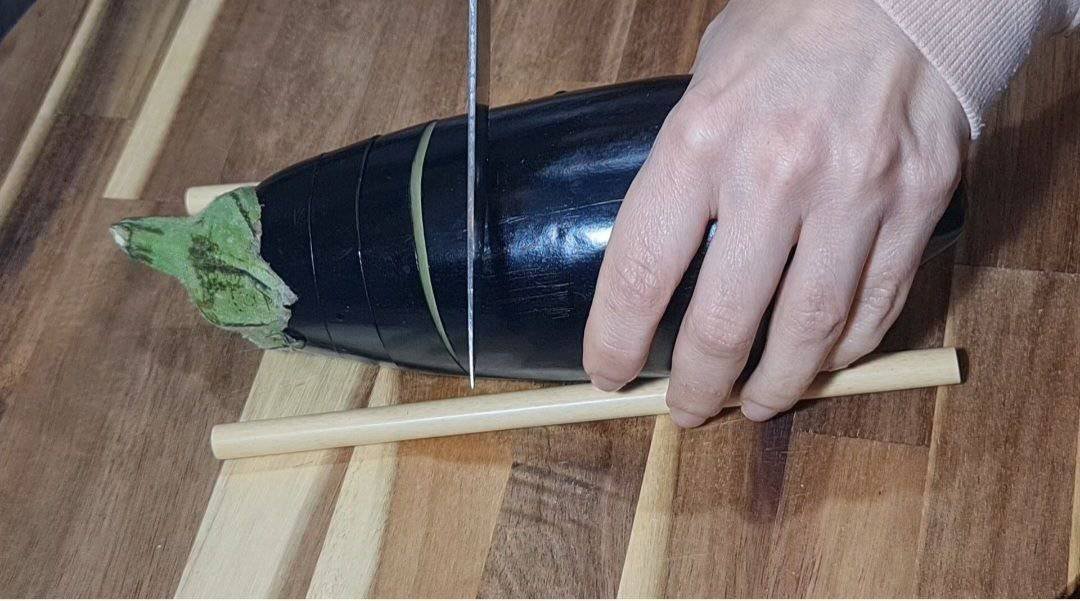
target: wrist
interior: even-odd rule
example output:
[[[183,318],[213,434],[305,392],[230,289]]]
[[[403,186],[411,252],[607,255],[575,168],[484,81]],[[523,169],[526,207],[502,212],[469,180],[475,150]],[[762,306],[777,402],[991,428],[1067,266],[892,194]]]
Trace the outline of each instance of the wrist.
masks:
[[[986,3],[982,0],[875,0],[880,7],[911,40],[950,87],[962,106],[969,123],[972,138],[977,138],[984,125],[983,117],[1026,58],[1032,45],[1042,33],[1063,25],[1066,15],[1061,11],[1048,11],[1043,0],[1011,0],[1007,2]]]

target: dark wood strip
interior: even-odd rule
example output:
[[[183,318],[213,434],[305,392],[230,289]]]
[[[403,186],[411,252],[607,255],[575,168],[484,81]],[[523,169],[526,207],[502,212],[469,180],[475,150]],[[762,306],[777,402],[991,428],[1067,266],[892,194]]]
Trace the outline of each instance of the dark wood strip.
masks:
[[[704,427],[682,433],[671,541],[665,561],[669,563],[666,597],[751,597],[765,595],[769,578],[767,570],[772,540],[772,531],[782,496],[791,430],[791,414],[786,414],[764,424],[751,423],[730,412]]]
[[[0,396],[6,395],[25,371],[38,338],[50,324],[42,316],[70,287],[62,278],[59,266],[82,254],[71,254],[71,237],[85,218],[87,200],[97,195],[106,182],[100,168],[115,160],[121,141],[122,122],[111,119],[62,116],[57,118],[44,143],[39,157],[13,207],[0,227],[0,300],[4,309],[0,313],[0,344],[4,359],[0,364]]]
[[[11,596],[169,596],[175,587],[219,466],[206,448],[210,425],[237,418],[258,358],[243,342],[218,331],[193,314],[179,286],[125,259],[107,235],[107,225],[136,208],[133,204],[85,196],[65,206],[81,210],[65,231],[51,233],[70,253],[51,267],[61,282],[49,303],[24,317],[42,326],[25,372],[4,394],[7,407],[0,421],[0,476],[6,484],[0,494],[0,591]],[[90,148],[108,147],[105,137],[116,134],[115,124],[94,124],[88,117],[74,117],[78,134]]]
[[[484,597],[612,597],[616,595],[649,446],[652,420],[645,418],[520,431],[513,434],[513,464],[486,565],[480,594]]]
[[[68,45],[80,22],[87,0],[37,0],[12,30],[0,42],[0,117],[0,179],[7,172],[27,131],[32,123]]]
[[[100,30],[84,51],[78,70],[57,112],[129,119],[136,117],[139,106],[186,5],[187,0],[159,0],[152,2],[137,0],[111,0],[105,8]]]
[[[968,170],[970,205],[960,261],[970,265],[1005,267],[1080,273],[1080,163],[1077,159],[1080,154],[1080,37],[1071,36],[1052,39],[1038,47],[988,121],[988,126],[979,143]]]
[[[710,22],[726,6],[727,0],[638,0],[630,32],[619,70],[620,79],[626,80],[689,72],[693,64],[701,37]]]
[[[1080,356],[1074,350],[1080,335],[1080,316],[1075,299],[1080,298],[1080,276],[959,266],[954,273],[951,342],[967,351],[970,365],[964,385],[940,390],[935,418],[925,512],[923,516],[917,594],[927,596],[1052,596],[1061,593],[1066,581],[1080,400],[1075,392],[1080,376]]]

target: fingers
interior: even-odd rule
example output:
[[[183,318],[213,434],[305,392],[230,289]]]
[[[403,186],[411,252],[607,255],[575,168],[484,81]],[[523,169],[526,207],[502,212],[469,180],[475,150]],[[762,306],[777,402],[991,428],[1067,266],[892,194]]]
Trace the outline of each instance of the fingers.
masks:
[[[761,421],[789,408],[796,402],[820,370],[842,332],[878,227],[876,222],[860,223],[817,214],[804,223],[793,260],[780,287],[761,360],[741,391],[742,411],[750,419]]]
[[[605,390],[615,390],[635,378],[644,364],[656,329],[673,292],[702,241],[711,213],[711,189],[692,143],[687,143],[695,134],[677,109],[672,113],[657,139],[652,152],[628,190],[614,225],[599,275],[584,337],[583,366],[596,386]]]
[[[695,427],[718,413],[745,364],[763,315],[774,293],[794,241],[797,227],[795,216],[774,219],[760,213],[756,215],[719,215],[716,232],[702,265],[692,298],[685,315],[673,351],[671,376],[667,399],[673,421],[681,427]],[[755,227],[755,223],[768,224]]]
[[[824,367],[829,371],[844,368],[875,349],[903,309],[925,247],[933,231],[933,221],[924,224],[913,220],[893,219],[883,226],[873,247],[852,306],[845,329]]]

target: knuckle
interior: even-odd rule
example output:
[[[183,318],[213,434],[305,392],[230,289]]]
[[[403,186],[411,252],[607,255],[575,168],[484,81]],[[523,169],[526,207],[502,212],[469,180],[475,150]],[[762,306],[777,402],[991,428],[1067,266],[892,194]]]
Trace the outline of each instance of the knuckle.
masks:
[[[905,159],[902,169],[902,176],[907,185],[916,190],[922,195],[928,195],[934,197],[943,196],[949,193],[956,185],[960,176],[960,155],[958,149],[951,152],[942,150],[938,152],[922,153]]]
[[[783,322],[786,326],[787,330],[797,341],[806,342],[815,342],[835,340],[841,332],[846,320],[846,311],[837,303],[824,294],[810,294],[801,299],[787,312]]]
[[[631,253],[615,263],[611,272],[609,293],[606,297],[608,308],[614,315],[627,315],[632,318],[655,314],[659,311],[665,300],[662,288],[662,280],[655,256],[647,252],[636,255]]]
[[[700,352],[709,357],[721,359],[740,359],[748,354],[753,344],[756,333],[753,326],[746,323],[745,312],[732,303],[714,301],[696,306],[687,317],[686,329],[691,337],[692,343]]]
[[[761,176],[782,185],[796,183],[812,176],[822,168],[826,154],[825,147],[817,134],[818,130],[817,126],[811,122],[793,117],[783,117],[773,119],[755,135],[761,136],[754,155],[755,169]]]
[[[843,162],[843,170],[848,176],[871,185],[877,185],[882,181],[894,177],[901,164],[900,140],[886,136],[875,138],[867,138],[861,143],[852,143],[845,146],[840,155]]]
[[[867,317],[879,324],[885,321],[895,310],[903,288],[900,278],[892,274],[884,274],[872,278],[860,292],[859,301],[859,310]]]
[[[711,95],[694,86],[688,90],[673,109],[666,120],[663,129],[665,138],[688,156],[705,156],[712,152],[720,138],[719,129],[713,124],[723,121],[714,118],[722,103]]]
[[[670,395],[666,402],[670,409],[675,409],[706,418],[716,415],[724,404],[724,399],[720,397],[688,388],[685,388],[675,395]]]

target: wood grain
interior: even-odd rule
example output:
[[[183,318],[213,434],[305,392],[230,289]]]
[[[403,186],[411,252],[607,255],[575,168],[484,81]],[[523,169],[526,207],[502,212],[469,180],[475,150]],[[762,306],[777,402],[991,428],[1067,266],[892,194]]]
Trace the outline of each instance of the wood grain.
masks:
[[[49,90],[53,85],[65,55],[72,55],[71,68],[75,67],[86,42],[75,42],[73,52],[67,52],[80,27],[85,22],[84,35],[87,40],[96,26],[96,19],[91,11],[91,19],[85,19],[88,2],[84,0],[36,0],[12,31],[0,40],[0,98],[5,99],[0,108],[0,176],[7,174],[24,138],[43,105],[53,105],[56,101],[44,102]],[[61,76],[53,96],[58,99],[68,83]],[[97,10],[104,6],[104,2],[98,2]],[[47,131],[47,125],[38,127]]]
[[[587,2],[572,0],[555,0],[540,2],[518,2],[505,0],[496,3],[492,17],[492,75],[495,80],[493,87],[508,80],[521,79],[536,81],[569,81],[607,83],[615,81],[628,37],[635,8],[634,0],[594,0]]]
[[[397,471],[397,443],[389,443],[354,449],[335,502],[334,512],[328,527],[307,592],[307,598],[341,598],[370,596],[390,511],[390,502]],[[386,406],[397,403],[400,397],[401,372],[395,368],[380,369],[375,379],[366,407]]]
[[[200,0],[188,3],[169,46],[161,60],[153,83],[134,120],[129,137],[104,193],[109,197],[131,199],[138,198],[160,151],[161,146],[198,61],[214,21],[221,7],[222,0]]]
[[[668,577],[663,596],[676,597],[752,596],[763,595],[770,575],[767,570],[772,528],[782,496],[791,427],[791,415],[783,415],[763,425],[750,423],[728,412],[701,428],[683,432],[680,448],[678,481],[674,500],[672,533],[667,555]]]
[[[513,461],[510,439],[504,433],[486,434],[398,443],[398,467],[386,534],[373,587],[374,595],[381,597],[474,597],[480,589],[481,578]],[[469,389],[466,379],[405,373],[402,378],[400,402],[431,400],[455,391],[463,395]],[[521,383],[479,380],[477,393],[523,388]]]
[[[1080,170],[1080,118],[1080,38],[1074,35],[1049,39],[1036,49],[1011,88],[987,120],[988,126],[969,166],[970,202],[966,232],[961,245],[960,261],[970,265],[1007,267],[1075,273],[1080,272]]]
[[[623,565],[617,594],[618,598],[655,598],[663,595],[668,577],[668,548],[670,543],[674,497],[678,479],[679,429],[666,415],[655,418],[650,445]]]
[[[306,593],[312,560],[318,554],[349,456],[349,451],[333,450],[269,457],[225,461],[176,592],[177,597],[273,596],[296,597]],[[248,420],[317,410],[330,411],[363,406],[378,369],[355,361],[289,352],[266,352],[263,358],[241,417]]]
[[[19,112],[25,108],[18,100],[22,95],[9,90],[2,97],[17,99],[9,104],[13,110],[3,111],[3,120],[0,124],[3,142],[0,146],[0,173],[4,174],[0,182],[0,223],[7,217],[23,188],[35,163],[39,158],[43,145],[55,120],[59,104],[70,83],[84,51],[99,26],[105,0],[92,0],[86,4],[78,24],[51,79],[36,77],[29,78],[32,92],[35,85],[49,82],[34,111]],[[42,57],[16,56],[14,64],[27,63],[36,67],[42,75],[51,73],[49,53]],[[68,39],[62,28],[54,35],[41,34],[51,45]],[[49,15],[33,10],[23,21],[31,23]],[[21,81],[15,67],[5,67],[5,71],[13,71],[11,81]],[[32,35],[39,32],[31,25],[21,30],[30,29]],[[10,44],[9,40],[18,38],[12,35],[5,38],[5,43]],[[55,8],[57,2],[43,4]],[[25,95],[32,99],[36,98],[32,93]],[[0,71],[0,77],[8,75]]]
[[[613,597],[617,593],[649,443],[652,418],[633,419],[514,431],[514,461],[484,574],[481,595],[485,597]]]
[[[767,595],[774,597],[912,597],[915,592],[917,547],[928,453],[926,447],[797,432],[792,437],[782,499],[775,524],[767,572]]]
[[[922,526],[917,594],[932,596],[1050,596],[1062,593],[1068,568],[1077,427],[1080,416],[1076,386],[1080,373],[1080,357],[1073,350],[1080,334],[1080,313],[1076,308],[1080,276],[957,266],[955,273],[951,321],[951,342],[969,349],[970,373],[965,386],[940,390],[930,451],[930,471]]]
[[[281,164],[253,165],[244,177],[232,177],[223,170],[235,138],[242,133],[238,131],[251,109],[250,105],[288,9],[294,3],[234,1],[221,7],[203,48],[201,60],[192,75],[161,147],[157,163],[171,168],[152,169],[141,194],[142,198],[175,203],[174,212],[179,213],[184,190],[189,186],[230,181],[260,181]],[[289,147],[280,149],[284,153],[293,151]],[[247,127],[260,126],[256,121]]]
[[[0,205],[9,209],[0,223],[0,581],[0,596],[165,596],[175,593],[201,523],[205,526],[184,588],[286,595],[472,596],[505,594],[577,595],[1057,595],[1076,585],[1080,566],[1080,506],[1076,492],[1080,385],[1076,355],[1080,204],[1080,39],[1056,39],[1039,46],[998,109],[969,163],[969,225],[955,258],[944,257],[925,267],[901,319],[882,345],[886,350],[955,343],[969,351],[969,383],[939,394],[907,393],[817,403],[758,426],[727,413],[702,429],[676,433],[649,420],[464,437],[313,457],[306,464],[247,471],[213,461],[205,448],[210,424],[238,419],[247,398],[272,413],[313,407],[444,398],[467,393],[463,380],[345,365],[324,357],[302,359],[304,370],[258,368],[263,354],[201,322],[178,286],[128,261],[115,250],[104,229],[120,216],[180,211],[183,189],[198,184],[257,180],[296,160],[361,138],[464,110],[464,3],[457,0],[224,0],[191,29],[182,17],[219,1],[40,0],[0,45]],[[685,71],[692,64],[699,37],[723,0],[505,0],[496,2],[492,95],[500,103],[616,81]],[[104,191],[129,140],[152,140],[128,184],[129,199],[108,198]],[[151,137],[129,136],[143,114],[160,114]],[[485,382],[482,393],[530,385]],[[170,48],[187,49],[181,60],[166,60]],[[162,67],[180,62],[191,76]],[[150,92],[161,77],[167,94]]]
[[[727,0],[639,0],[636,6],[618,74],[620,79],[626,80],[689,72],[695,59],[699,42],[708,24],[726,6]]]
[[[128,119],[135,117],[161,57],[159,52],[167,46],[188,0],[161,0],[151,3],[134,0],[111,0],[104,8],[100,17],[101,23],[110,30],[108,35],[95,35],[81,54],[81,63],[65,93],[59,111],[64,113]]]

